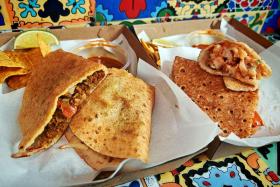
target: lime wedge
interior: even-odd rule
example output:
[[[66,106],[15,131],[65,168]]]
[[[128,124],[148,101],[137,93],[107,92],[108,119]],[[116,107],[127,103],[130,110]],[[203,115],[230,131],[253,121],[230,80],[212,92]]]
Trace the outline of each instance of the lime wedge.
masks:
[[[14,49],[20,49],[33,48],[40,47],[40,43],[42,42],[49,46],[54,45],[58,45],[59,43],[59,41],[57,37],[53,34],[51,32],[38,30],[32,30],[30,31],[26,31],[17,36],[14,43]]]

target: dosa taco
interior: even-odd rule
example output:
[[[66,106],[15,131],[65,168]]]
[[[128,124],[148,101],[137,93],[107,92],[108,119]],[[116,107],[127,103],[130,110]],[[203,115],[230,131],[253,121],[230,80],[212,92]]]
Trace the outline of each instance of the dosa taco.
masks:
[[[227,40],[224,40],[210,45],[206,48],[202,50],[197,61],[202,69],[211,74],[224,76],[224,80],[226,87],[232,90],[237,91],[253,91],[258,89],[258,81],[264,77],[269,77],[272,73],[271,69],[261,58],[254,50],[244,43],[240,42],[236,42]]]
[[[106,67],[102,65],[85,59],[76,55],[59,50],[48,54],[41,64],[34,69],[24,93],[22,104],[18,119],[23,135],[22,139],[19,145],[19,152],[11,156],[16,158],[29,156],[35,153],[46,149],[58,141],[65,131],[73,115],[79,110],[81,105],[95,88],[105,77],[107,73]]]
[[[142,80],[125,71],[126,70],[112,68],[108,72],[107,76],[88,98],[88,101],[73,118],[70,124],[70,127],[74,135],[78,137],[82,142],[92,150],[100,154],[114,158],[133,158],[142,160],[143,162],[147,162],[148,158],[149,147],[151,128],[151,118],[154,99],[154,88],[146,83]]]
[[[72,147],[87,164],[93,168],[99,170],[107,168],[115,168],[124,158],[136,158],[147,163],[151,130],[151,118],[154,99],[154,88],[143,81],[124,70],[113,68],[108,69],[103,65],[90,60],[85,59],[76,55],[58,50],[47,55],[43,61],[41,66],[36,67],[31,76],[25,91],[19,116],[19,121],[23,136],[19,146],[19,152],[12,155],[12,157],[16,158],[29,156],[46,149],[54,144],[65,134],[69,144],[61,147]],[[69,124],[72,129],[68,128]]]
[[[221,135],[226,136],[232,132],[242,138],[248,137],[256,132],[259,124],[255,121],[257,113],[255,113],[259,99],[258,90],[254,91],[233,91],[225,87],[222,75],[214,75],[207,72],[200,68],[199,64],[197,62],[179,57],[176,57],[173,65],[172,74],[172,80],[204,111],[211,119],[219,124],[219,126],[222,131]]]

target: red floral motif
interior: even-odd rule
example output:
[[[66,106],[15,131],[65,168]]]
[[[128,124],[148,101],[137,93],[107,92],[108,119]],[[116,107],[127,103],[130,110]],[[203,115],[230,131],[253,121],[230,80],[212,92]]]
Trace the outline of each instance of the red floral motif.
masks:
[[[248,1],[243,1],[242,3],[241,1],[241,6],[244,7],[248,7],[249,4]]]
[[[229,11],[226,9],[224,9],[220,12],[223,13],[227,13]]]
[[[176,170],[177,169],[171,171],[171,172],[173,176],[178,175],[180,173]]]
[[[248,25],[248,23],[246,19],[242,19],[240,22],[245,25]]]
[[[235,172],[233,171],[230,172],[230,177],[233,178],[235,177]]]
[[[277,182],[279,181],[279,176],[278,178],[277,174],[272,171],[270,171],[269,170],[268,175],[271,177],[272,181]]]
[[[268,26],[266,29],[266,32],[269,33],[274,33],[275,32],[273,28]]]
[[[238,2],[240,4],[242,8],[253,7],[251,8],[258,6],[260,2],[260,0],[237,0],[237,4]]]
[[[123,0],[120,2],[119,9],[121,12],[125,12],[126,16],[131,19],[136,18],[139,16],[140,12],[146,9],[146,0]]]
[[[203,181],[203,185],[206,186],[212,186],[210,185],[212,184],[207,181]]]

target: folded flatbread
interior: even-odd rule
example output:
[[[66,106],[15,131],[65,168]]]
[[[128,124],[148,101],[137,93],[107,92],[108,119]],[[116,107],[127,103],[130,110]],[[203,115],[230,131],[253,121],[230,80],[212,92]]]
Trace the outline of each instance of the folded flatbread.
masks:
[[[209,73],[217,75],[227,76],[233,78],[233,79],[227,81],[228,88],[238,91],[240,87],[242,92],[248,84],[248,90],[252,90],[252,88],[258,89],[258,80],[264,77],[269,77],[272,73],[271,69],[261,58],[256,52],[247,45],[245,43],[225,40],[212,44],[206,48],[201,51],[198,61],[201,68]],[[245,84],[238,86],[238,81]],[[235,79],[237,82],[234,82]]]
[[[66,145],[67,147],[74,148],[78,155],[91,167],[95,170],[99,170],[97,171],[104,170],[109,170],[116,169],[116,168],[120,163],[124,159],[110,157],[110,156],[103,155],[99,153],[94,151],[90,148],[74,135],[70,128],[68,128],[65,133],[65,136],[69,143],[70,144]]]
[[[255,113],[259,97],[258,96],[258,91],[254,91],[238,92],[230,90],[224,86],[223,76],[210,74],[200,68],[197,62],[179,57],[176,58],[173,65],[172,74],[172,79],[204,112],[206,112],[213,121],[218,122],[219,126],[223,132],[221,135],[226,136],[232,132],[242,138],[248,137],[256,132],[257,128],[253,123]]]
[[[84,143],[94,151],[104,155],[116,158],[134,158],[147,162],[148,156],[151,128],[151,118],[154,99],[154,88],[147,84],[142,80],[123,70],[113,68],[109,70],[108,75],[89,97],[87,103],[82,108],[73,118],[70,125],[72,132]]]
[[[0,67],[0,83],[2,83],[9,77],[16,75],[23,75],[29,73],[29,71],[25,69],[21,68],[13,67]]]
[[[19,152],[11,156],[16,157],[21,157],[28,156],[45,149],[56,143],[66,130],[73,115],[78,111],[81,104],[85,101],[88,96],[103,79],[106,75],[107,71],[106,67],[102,65],[85,59],[76,55],[59,50],[48,54],[39,67],[36,67],[33,72],[24,93],[22,104],[18,120],[20,125],[23,136],[19,146]]]
[[[29,72],[29,73],[21,75],[16,75],[8,77],[5,81],[9,88],[13,89],[16,90],[14,89],[19,89],[26,86],[31,75],[31,72]]]

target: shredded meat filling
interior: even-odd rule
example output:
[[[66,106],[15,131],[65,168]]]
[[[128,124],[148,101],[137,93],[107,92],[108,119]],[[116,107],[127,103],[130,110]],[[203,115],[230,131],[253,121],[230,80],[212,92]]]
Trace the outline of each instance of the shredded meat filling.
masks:
[[[224,73],[231,74],[235,74],[235,72],[239,72],[239,73],[242,77],[246,77],[250,79],[252,79],[256,77],[256,71],[255,71],[258,65],[258,59],[253,58],[243,49],[233,44],[229,44],[225,42],[225,43],[221,44],[217,44],[213,46],[210,50],[210,57],[207,63],[207,65],[211,68],[216,70],[220,70]]]
[[[26,149],[29,151],[40,148],[45,144],[50,144],[53,139],[57,136],[61,136],[64,132],[68,126],[69,120],[63,116],[63,115],[60,109],[57,108],[51,120],[45,128],[42,134],[41,134],[37,137],[35,141],[31,146]]]
[[[78,84],[72,94],[68,93],[64,95],[59,97],[58,101],[58,105],[56,110],[51,120],[44,129],[43,133],[38,136],[35,141],[31,146],[26,149],[31,150],[43,148],[44,144],[48,145],[56,137],[61,137],[67,128],[71,118],[78,109],[79,105],[84,102],[89,94],[93,91],[96,86],[102,79],[106,74],[102,71],[96,71],[93,75],[89,76],[82,82]],[[75,108],[72,111],[71,108]]]

